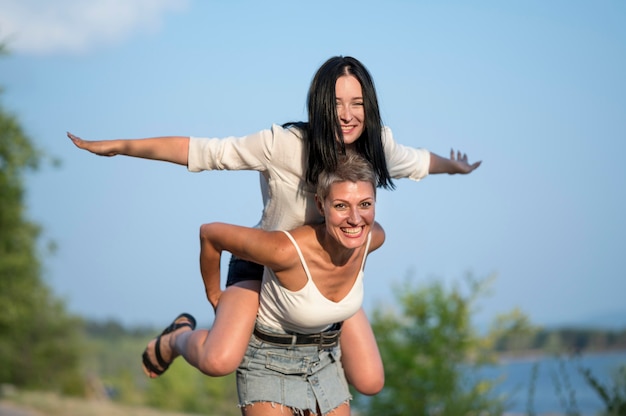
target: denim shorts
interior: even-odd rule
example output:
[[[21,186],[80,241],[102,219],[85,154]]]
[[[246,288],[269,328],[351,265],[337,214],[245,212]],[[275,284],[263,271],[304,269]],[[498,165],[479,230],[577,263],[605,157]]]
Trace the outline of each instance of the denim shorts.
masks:
[[[226,285],[227,287],[239,282],[249,280],[262,280],[263,274],[264,266],[259,264],[241,259],[235,256],[231,256],[228,272]]]
[[[323,416],[345,403],[349,403],[351,396],[340,359],[341,355],[339,346],[321,350],[316,346],[287,346],[283,347],[261,341],[256,336],[252,335],[245,355],[237,371],[237,384],[240,407],[253,406],[255,402],[268,402],[289,407],[297,414],[307,410],[316,414],[318,406]],[[256,324],[266,332],[276,332],[276,330]]]

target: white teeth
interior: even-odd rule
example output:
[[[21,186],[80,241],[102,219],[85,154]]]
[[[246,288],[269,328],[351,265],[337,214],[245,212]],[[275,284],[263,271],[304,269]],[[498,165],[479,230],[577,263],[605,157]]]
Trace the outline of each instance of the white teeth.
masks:
[[[362,230],[361,226],[357,228],[342,228],[342,231],[347,234],[351,234],[355,235],[360,233]]]

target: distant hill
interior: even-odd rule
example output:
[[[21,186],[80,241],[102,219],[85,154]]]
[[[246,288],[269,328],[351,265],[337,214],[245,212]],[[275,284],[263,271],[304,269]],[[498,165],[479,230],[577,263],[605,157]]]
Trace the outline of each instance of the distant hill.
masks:
[[[568,320],[557,322],[542,324],[548,328],[561,328],[565,327],[588,328],[611,330],[621,330],[626,329],[626,309],[622,309],[588,316],[575,316]]]

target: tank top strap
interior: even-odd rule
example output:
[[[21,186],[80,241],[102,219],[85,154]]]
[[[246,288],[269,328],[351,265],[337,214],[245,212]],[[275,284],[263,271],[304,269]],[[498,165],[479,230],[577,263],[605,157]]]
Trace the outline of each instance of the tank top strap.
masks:
[[[291,241],[296,249],[301,261],[301,263],[307,276],[308,281],[312,281],[311,275],[303,255],[300,248],[293,237],[288,231],[282,230],[287,236]]]

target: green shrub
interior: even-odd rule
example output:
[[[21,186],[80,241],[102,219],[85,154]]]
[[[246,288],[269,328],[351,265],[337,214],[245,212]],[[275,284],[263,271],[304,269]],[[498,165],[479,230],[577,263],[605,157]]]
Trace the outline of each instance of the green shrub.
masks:
[[[478,281],[468,278],[469,294],[464,294],[457,288],[447,289],[438,281],[425,286],[416,287],[408,283],[396,290],[398,308],[392,309],[377,308],[373,314],[372,324],[385,366],[385,387],[381,393],[368,399],[356,395],[355,406],[364,415],[402,416],[407,415],[464,415],[501,414],[505,406],[503,400],[494,396],[495,381],[474,379],[472,369],[483,364],[489,358],[483,350],[483,340],[475,335],[470,322],[470,314],[473,302],[483,291],[486,281]]]

